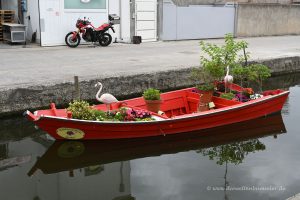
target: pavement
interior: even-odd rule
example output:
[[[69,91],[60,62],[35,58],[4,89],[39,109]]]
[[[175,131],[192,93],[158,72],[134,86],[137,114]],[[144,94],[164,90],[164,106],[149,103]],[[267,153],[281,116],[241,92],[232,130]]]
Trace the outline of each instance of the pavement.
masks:
[[[77,48],[72,49],[65,46],[50,47],[26,46],[30,48],[22,48],[16,45],[12,46],[0,44],[0,91],[9,89],[24,88],[31,86],[44,85],[52,85],[60,83],[72,82],[75,75],[79,76],[81,81],[85,80],[141,74],[188,68],[201,65],[199,59],[202,54],[199,45],[199,40],[189,40],[185,41],[158,42],[146,43],[142,43],[138,45],[130,44],[113,43],[109,47],[105,47],[86,45],[82,45]],[[267,37],[241,38],[249,43],[248,51],[251,53],[252,60],[260,60],[300,56],[300,36],[279,36],[275,37]],[[222,44],[225,40],[221,39],[205,40],[205,41],[218,44]]]

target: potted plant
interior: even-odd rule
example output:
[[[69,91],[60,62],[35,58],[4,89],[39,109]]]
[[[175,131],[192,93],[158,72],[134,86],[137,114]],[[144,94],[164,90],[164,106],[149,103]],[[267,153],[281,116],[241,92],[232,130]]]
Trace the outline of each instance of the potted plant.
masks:
[[[213,83],[205,83],[197,86],[195,87],[198,89],[200,94],[202,94],[201,102],[206,103],[212,102],[211,101],[213,94],[215,86]]]
[[[199,109],[197,110],[201,111],[204,111],[209,110],[209,103],[212,102],[212,98],[214,91],[215,85],[212,83],[206,83],[202,84],[195,87],[199,90],[200,96]]]
[[[148,88],[150,89],[145,90],[143,94],[143,97],[146,103],[147,108],[149,111],[156,112],[156,113],[160,110],[160,106],[162,102],[161,98],[160,97],[160,91],[156,89],[152,88]]]

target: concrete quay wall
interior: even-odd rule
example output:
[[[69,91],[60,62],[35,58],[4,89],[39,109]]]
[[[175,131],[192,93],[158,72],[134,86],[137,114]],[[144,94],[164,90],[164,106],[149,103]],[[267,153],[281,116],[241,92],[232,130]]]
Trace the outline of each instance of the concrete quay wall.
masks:
[[[300,35],[300,19],[299,21],[300,13],[300,5],[295,5],[273,4],[240,4],[238,7],[238,11],[236,37],[252,37],[263,36],[286,35]]]
[[[26,110],[34,111],[36,109],[43,108],[47,108],[52,101],[58,106],[65,106],[76,97],[76,95],[74,83],[71,82],[65,83],[49,85],[32,86],[21,88],[0,90],[0,118],[9,115],[20,114]],[[190,76],[192,68],[184,68],[186,69],[170,70],[166,71],[149,73],[127,76],[108,77],[100,80],[103,84],[104,88],[102,92],[106,93],[110,93],[120,99],[141,95],[144,90],[150,87],[153,87],[164,91],[192,86],[197,83],[191,80]],[[297,57],[286,57],[253,61],[265,64],[270,67],[273,75],[277,75],[291,73],[300,72],[300,57],[296,56]],[[96,79],[81,81],[79,77],[81,99],[95,103],[95,95],[98,89],[94,87],[97,80]]]

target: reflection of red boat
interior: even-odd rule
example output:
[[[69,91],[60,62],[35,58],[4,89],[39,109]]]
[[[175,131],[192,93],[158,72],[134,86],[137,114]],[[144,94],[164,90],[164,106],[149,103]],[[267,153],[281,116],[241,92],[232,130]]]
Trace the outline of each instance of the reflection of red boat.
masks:
[[[263,117],[233,124],[182,134],[176,134],[165,137],[158,137],[140,138],[116,140],[88,141],[56,141],[38,161],[28,174],[31,175],[38,169],[42,170],[45,174],[56,173],[62,171],[67,171],[85,167],[140,158],[180,152],[211,147],[229,143],[243,141],[264,136],[280,134],[286,132],[282,117],[280,114],[275,114],[267,117]]]
[[[213,96],[213,101],[215,105],[215,109],[202,112],[197,112],[200,97],[198,93],[193,92],[194,88],[180,90],[164,93],[161,96],[163,102],[161,109],[166,115],[160,116],[154,113],[151,115],[156,115],[157,121],[112,122],[106,121],[92,121],[72,119],[68,117],[65,109],[56,109],[54,105],[50,110],[42,110],[36,111],[34,115],[28,111],[24,114],[32,121],[56,139],[108,139],[131,138],[164,135],[186,132],[210,128],[252,119],[271,114],[276,112],[280,112],[288,96],[289,92],[280,90],[269,91],[267,95],[261,98],[243,103],[224,99]],[[145,101],[141,98],[136,98],[124,101],[128,107],[138,109],[146,109]],[[118,109],[121,103],[115,103],[110,105],[112,109]],[[106,111],[105,105],[98,105],[93,108]]]

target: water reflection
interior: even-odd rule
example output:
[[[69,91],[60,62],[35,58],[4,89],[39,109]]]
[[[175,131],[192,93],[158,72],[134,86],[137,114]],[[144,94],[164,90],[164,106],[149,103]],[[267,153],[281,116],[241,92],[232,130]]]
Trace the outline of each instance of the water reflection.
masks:
[[[204,149],[201,149],[196,152],[200,153],[204,156],[208,156],[210,160],[216,160],[217,165],[225,165],[224,181],[224,185],[222,188],[224,191],[224,198],[225,200],[229,199],[229,197],[227,193],[227,189],[230,185],[228,179],[227,181],[228,169],[228,163],[234,164],[237,165],[242,163],[246,156],[250,153],[254,153],[258,151],[262,151],[266,149],[266,146],[258,139],[248,139],[250,140],[232,143]],[[274,138],[277,138],[277,135],[275,133]]]
[[[256,119],[244,122],[198,131],[182,134],[171,135],[166,137],[138,138],[136,139],[111,140],[93,141],[56,141],[37,162],[28,175],[32,175],[38,168],[47,174],[55,173],[63,171],[68,171],[89,166],[100,165],[119,161],[123,161],[146,157],[154,156],[198,149],[201,148],[200,152],[213,158],[219,156],[218,164],[223,164],[225,158],[237,164],[242,161],[243,157],[250,152],[264,148],[264,145],[254,138],[272,134],[275,135],[285,132],[285,128],[281,114],[276,114],[271,116]],[[220,145],[240,140],[245,141],[224,145]]]
[[[300,73],[292,73],[294,74],[289,74],[285,75],[277,76],[272,77],[266,80],[264,84],[264,89],[266,90],[275,89],[273,88],[278,88],[282,89],[289,90],[290,87],[293,87],[300,84],[299,79],[300,81]]]
[[[10,141],[18,141],[28,137],[39,137],[37,136],[44,134],[39,131],[38,132],[30,122],[29,124],[27,120],[22,117],[23,118],[9,119],[0,119],[0,144],[3,143],[7,143]]]

